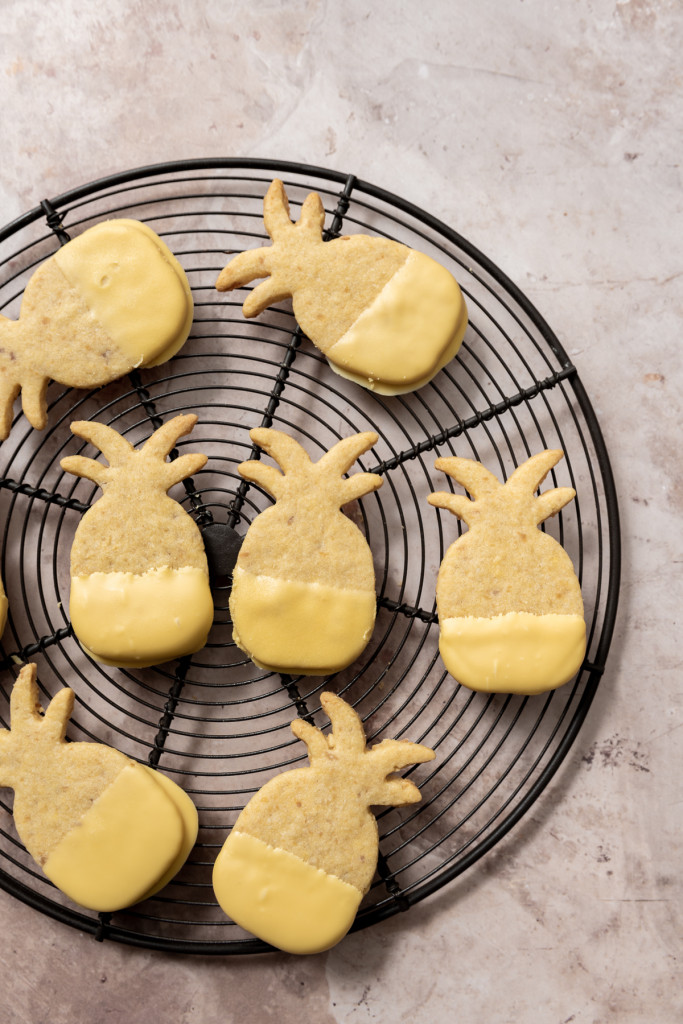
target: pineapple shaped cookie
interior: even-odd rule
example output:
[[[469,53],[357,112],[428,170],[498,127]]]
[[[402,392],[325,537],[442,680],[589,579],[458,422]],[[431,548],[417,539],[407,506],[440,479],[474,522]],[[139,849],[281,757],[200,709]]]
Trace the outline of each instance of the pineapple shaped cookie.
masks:
[[[456,355],[465,333],[468,315],[460,288],[451,273],[429,257],[393,240],[359,234],[323,242],[324,208],[316,192],[308,195],[302,206],[300,219],[295,225],[290,219],[288,201],[282,181],[274,180],[264,199],[264,222],[273,245],[235,255],[219,275],[216,286],[219,291],[230,291],[260,277],[270,278],[254,288],[242,307],[245,316],[252,318],[274,303],[292,296],[294,314],[302,330],[324,354],[334,371],[382,394],[397,394],[415,390],[425,384]]]
[[[90,388],[104,385],[137,367],[157,365],[172,357],[187,339],[193,319],[193,298],[184,270],[161,239],[147,226],[135,220],[119,219],[100,223],[64,245],[35,271],[26,286],[17,322],[0,316],[0,439],[6,439],[11,428],[13,402],[21,390],[24,415],[35,429],[45,428],[47,415],[46,392],[50,378],[72,388]]]
[[[70,688],[60,690],[43,713],[39,701],[35,664],[23,667],[10,695],[11,730],[0,730],[0,785],[14,788],[14,822],[21,841],[48,878],[74,902],[94,911],[116,911],[157,893],[182,867],[196,840],[198,825],[197,809],[184,791],[160,772],[133,761],[112,747],[92,742],[66,742],[65,735],[75,698]]]
[[[517,468],[503,486],[480,462],[457,457],[439,458],[434,465],[467,489],[473,500],[446,491],[429,495],[430,504],[446,509],[468,524],[469,530],[449,547],[442,562],[437,580],[437,601],[440,629],[440,653],[450,674],[461,683],[474,690],[534,694],[553,689],[568,681],[578,670],[585,654],[586,634],[580,586],[569,557],[558,542],[538,529],[539,524],[554,514],[575,497],[574,489],[566,487],[551,489],[535,497],[535,491],[564,454],[561,450],[547,450],[535,455]]]
[[[341,478],[355,460],[378,440],[372,431],[343,438],[315,464],[297,441],[275,429],[259,428],[251,430],[250,438],[278,462],[282,471],[254,459],[237,467],[244,479],[258,483],[275,498],[275,504],[258,515],[247,531],[234,569],[230,605],[234,641],[259,667],[294,675],[324,675],[341,670],[359,656],[372,635],[376,611],[375,579],[372,554],[359,528],[339,510],[341,506],[380,487],[383,480],[375,474],[357,473],[347,479]]]
[[[369,890],[378,860],[378,829],[371,805],[399,806],[420,801],[421,794],[415,784],[393,774],[402,767],[432,760],[435,752],[424,746],[406,741],[386,740],[368,749],[360,716],[344,701],[330,692],[321,694],[321,704],[334,726],[330,737],[300,718],[291,723],[294,734],[307,745],[311,767],[287,771],[273,778],[252,797],[239,816],[216,861],[212,881],[219,904],[234,921],[263,940],[287,952],[301,954],[321,952],[339,942],[351,927],[363,895]]]
[[[63,470],[94,481],[105,493],[85,514],[77,529],[71,551],[70,616],[73,630],[83,647],[97,661],[121,667],[144,667],[192,653],[204,646],[213,620],[213,607],[206,556],[199,528],[178,502],[166,495],[170,487],[202,468],[208,459],[203,454],[185,454],[167,463],[166,458],[180,436],[190,433],[198,419],[194,414],[176,416],[157,429],[139,451],[112,428],[96,422],[72,422],[71,430],[100,449],[107,459],[109,466],[82,456],[70,456],[61,460]]]

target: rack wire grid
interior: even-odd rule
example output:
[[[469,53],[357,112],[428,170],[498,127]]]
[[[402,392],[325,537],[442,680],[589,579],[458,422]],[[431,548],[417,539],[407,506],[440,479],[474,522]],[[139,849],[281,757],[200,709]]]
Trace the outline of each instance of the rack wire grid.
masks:
[[[171,362],[86,393],[50,383],[48,427],[35,432],[19,411],[0,453],[1,569],[10,608],[1,651],[0,723],[9,726],[8,695],[21,662],[36,661],[44,705],[63,685],[77,694],[68,738],[108,743],[138,761],[158,767],[189,793],[199,809],[200,831],[196,846],[177,878],[151,900],[113,915],[82,911],[49,883],[18,841],[11,817],[12,792],[0,789],[0,886],[43,913],[97,937],[160,950],[207,954],[245,954],[271,949],[229,920],[215,902],[210,878],[215,857],[245,802],[276,773],[306,764],[306,751],[289,729],[295,714],[329,728],[318,699],[325,688],[341,694],[362,716],[370,744],[389,736],[431,745],[437,759],[409,771],[424,799],[409,808],[379,810],[379,869],[353,926],[359,930],[412,907],[477,863],[529,810],[566,756],[594,697],[609,649],[618,599],[620,548],[617,499],[604,440],[577,370],[538,311],[488,257],[429,213],[357,177],[302,164],[264,160],[214,159],[157,164],[113,175],[44,202],[0,231],[0,311],[16,319],[23,290],[35,267],[70,237],[106,218],[131,217],[151,225],[181,261],[192,287],[196,314],[189,341]],[[479,460],[503,479],[535,451],[557,447],[566,455],[552,473],[552,484],[575,487],[577,498],[545,527],[568,550],[582,585],[588,633],[587,657],[577,677],[554,692],[532,697],[472,693],[447,674],[439,657],[435,586],[439,563],[461,529],[455,518],[426,504],[427,494],[450,485],[434,468],[435,457],[455,454]],[[349,433],[374,429],[380,440],[356,467],[382,475],[383,487],[345,510],[364,532],[375,558],[378,616],[372,640],[356,664],[330,678],[280,676],[257,668],[233,642],[229,617],[230,537],[238,544],[254,517],[271,502],[264,492],[240,479],[237,465],[257,456],[247,432],[255,426],[273,426],[295,435],[315,459]],[[87,447],[70,433],[70,421],[91,418],[113,426],[138,447],[165,419],[188,410],[199,414],[198,425],[177,448],[209,455],[206,468],[171,491],[203,529],[212,572],[215,619],[206,648],[193,656],[139,671],[108,668],[89,659],[72,634],[68,616],[70,547],[81,516],[98,497],[96,485],[63,473],[59,459]],[[298,328],[287,302],[248,322],[240,313],[245,291],[217,294],[214,281],[232,254],[268,243],[262,219],[263,195],[273,177],[283,178],[295,220],[307,192],[318,191],[326,208],[326,238],[357,232],[396,239],[433,256],[455,274],[466,298],[471,320],[457,358],[417,393],[385,398],[338,376]]]

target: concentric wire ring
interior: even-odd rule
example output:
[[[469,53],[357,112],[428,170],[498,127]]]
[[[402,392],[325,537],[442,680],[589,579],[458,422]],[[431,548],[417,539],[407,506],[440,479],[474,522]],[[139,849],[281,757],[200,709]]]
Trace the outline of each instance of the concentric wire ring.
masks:
[[[18,841],[11,821],[11,792],[0,791],[0,886],[40,911],[98,937],[157,949],[216,954],[260,952],[269,949],[225,918],[212,895],[211,868],[226,834],[249,797],[277,772],[306,763],[305,751],[288,727],[297,714],[326,727],[318,695],[330,687],[354,705],[364,720],[370,743],[389,736],[424,743],[436,749],[436,761],[410,771],[424,798],[414,807],[379,811],[380,870],[354,925],[360,929],[414,905],[470,867],[524,815],[562,762],[583,721],[603,672],[618,601],[620,549],[617,501],[604,440],[576,369],[533,305],[491,261],[433,216],[351,175],[288,162],[221,159],[160,164],[111,176],[45,202],[0,231],[0,311],[16,319],[22,292],[34,268],[68,238],[106,217],[136,217],[159,233],[184,266],[193,290],[196,314],[189,342],[170,363],[88,393],[49,385],[49,427],[36,433],[19,413],[0,451],[0,523],[2,527],[2,572],[11,612],[2,641],[0,722],[9,725],[8,694],[21,661],[35,660],[45,700],[67,684],[78,698],[69,737],[108,743],[139,761],[157,765],[191,794],[201,813],[199,841],[180,875],[156,897],[123,913],[100,915],[79,910],[49,884]],[[235,467],[253,454],[249,428],[266,425],[291,432],[316,459],[343,436],[373,429],[380,438],[358,467],[383,475],[383,488],[345,509],[367,536],[375,561],[379,610],[373,640],[356,664],[329,679],[281,677],[259,669],[233,644],[228,612],[229,577],[214,577],[215,621],[207,646],[195,656],[141,671],[111,669],[90,661],[71,634],[68,616],[69,552],[80,516],[98,496],[94,484],[65,475],[58,461],[87,447],[68,430],[74,419],[97,418],[139,445],[164,420],[186,410],[198,413],[199,423],[177,449],[207,453],[207,467],[171,492],[203,528],[224,523],[241,535],[270,500],[256,485],[245,485]],[[550,694],[529,698],[471,693],[448,676],[439,657],[434,585],[440,561],[460,529],[454,518],[427,505],[426,495],[449,484],[433,467],[438,454],[477,458],[503,479],[536,450],[559,447],[566,453],[551,482],[575,487],[577,499],[545,527],[569,551],[582,584],[589,636],[587,660],[576,679]],[[298,329],[289,305],[282,304],[247,322],[240,311],[245,292],[219,295],[213,285],[230,254],[267,243],[261,215],[264,191],[274,176],[284,179],[294,219],[308,191],[318,190],[327,211],[328,237],[360,231],[396,239],[435,257],[457,276],[469,306],[470,324],[459,356],[420,392],[384,399],[337,376]]]

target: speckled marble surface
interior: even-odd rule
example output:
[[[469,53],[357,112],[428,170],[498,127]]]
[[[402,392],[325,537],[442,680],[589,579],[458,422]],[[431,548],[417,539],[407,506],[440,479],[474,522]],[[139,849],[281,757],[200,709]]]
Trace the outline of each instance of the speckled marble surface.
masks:
[[[351,936],[330,953],[302,960],[278,955],[252,959],[175,957],[91,940],[0,893],[0,976],[4,1021],[36,1024],[162,1020],[187,1024],[277,1021],[500,1024],[670,1024],[681,1017],[681,714],[681,476],[681,230],[681,69],[683,10],[678,0],[581,0],[566,5],[542,0],[437,1],[424,5],[296,0],[247,4],[237,0],[91,4],[3,0],[0,87],[3,129],[0,222],[6,223],[47,196],[125,168],[185,157],[254,156],[296,160],[352,172],[428,209],[490,255],[535,302],[575,361],[601,422],[619,491],[623,536],[623,583],[615,639],[600,691],[571,754],[540,801],[509,837],[463,877],[403,916]]]

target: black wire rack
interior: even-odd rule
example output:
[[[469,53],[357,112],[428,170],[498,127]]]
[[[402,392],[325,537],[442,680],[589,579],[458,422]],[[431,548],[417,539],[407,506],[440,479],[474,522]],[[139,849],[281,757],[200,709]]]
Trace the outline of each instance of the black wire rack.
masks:
[[[105,218],[132,217],[148,223],[165,241],[186,269],[196,303],[189,342],[171,362],[86,393],[49,384],[49,426],[35,432],[19,412],[0,452],[1,570],[11,609],[0,652],[0,724],[9,725],[8,695],[22,661],[36,661],[44,702],[66,684],[77,694],[69,738],[109,743],[136,760],[159,767],[191,795],[201,815],[198,842],[180,875],[156,897],[121,913],[97,914],[80,910],[49,883],[22,847],[12,826],[12,791],[0,789],[0,886],[46,915],[97,937],[160,950],[207,954],[243,954],[270,950],[224,916],[213,896],[210,873],[217,853],[243,805],[275,773],[307,763],[304,749],[288,728],[295,714],[327,727],[318,696],[330,688],[353,704],[364,720],[370,743],[389,736],[424,743],[436,750],[436,761],[410,770],[424,797],[417,806],[379,811],[380,855],[377,876],[353,926],[358,930],[409,908],[469,869],[521,819],[558,769],[583,722],[603,672],[617,611],[620,556],[618,506],[608,457],[595,415],[575,367],[534,306],[491,261],[453,230],[422,210],[352,175],[300,164],[262,160],[216,159],[159,164],[114,175],[47,200],[0,231],[0,312],[16,319],[25,285],[36,266],[65,241]],[[530,698],[472,693],[448,676],[439,657],[435,585],[440,560],[461,529],[454,517],[428,506],[426,496],[450,485],[433,467],[438,454],[477,458],[502,478],[538,449],[561,447],[566,456],[552,473],[552,484],[574,486],[577,499],[544,527],[568,549],[582,584],[588,629],[588,655],[576,678],[552,693]],[[242,482],[235,467],[255,454],[247,432],[257,425],[290,431],[316,459],[343,436],[370,428],[380,439],[357,467],[382,475],[384,487],[346,510],[367,536],[375,561],[379,613],[372,641],[356,664],[329,679],[279,676],[256,668],[233,643],[228,609],[231,551],[270,499],[256,486]],[[98,496],[94,484],[64,474],[58,461],[85,448],[68,430],[72,420],[93,418],[115,427],[137,446],[171,415],[196,411],[200,422],[177,449],[207,453],[207,467],[171,491],[203,529],[212,572],[216,618],[206,647],[194,656],[138,672],[108,668],[89,660],[73,636],[68,616],[70,546],[81,515]],[[275,176],[283,178],[295,220],[306,193],[317,190],[326,208],[327,237],[360,232],[396,239],[433,256],[456,274],[467,300],[470,321],[460,354],[431,383],[411,395],[383,398],[337,376],[297,327],[289,304],[278,305],[251,322],[241,316],[244,292],[217,294],[214,280],[232,253],[268,243],[262,219],[263,194]]]

